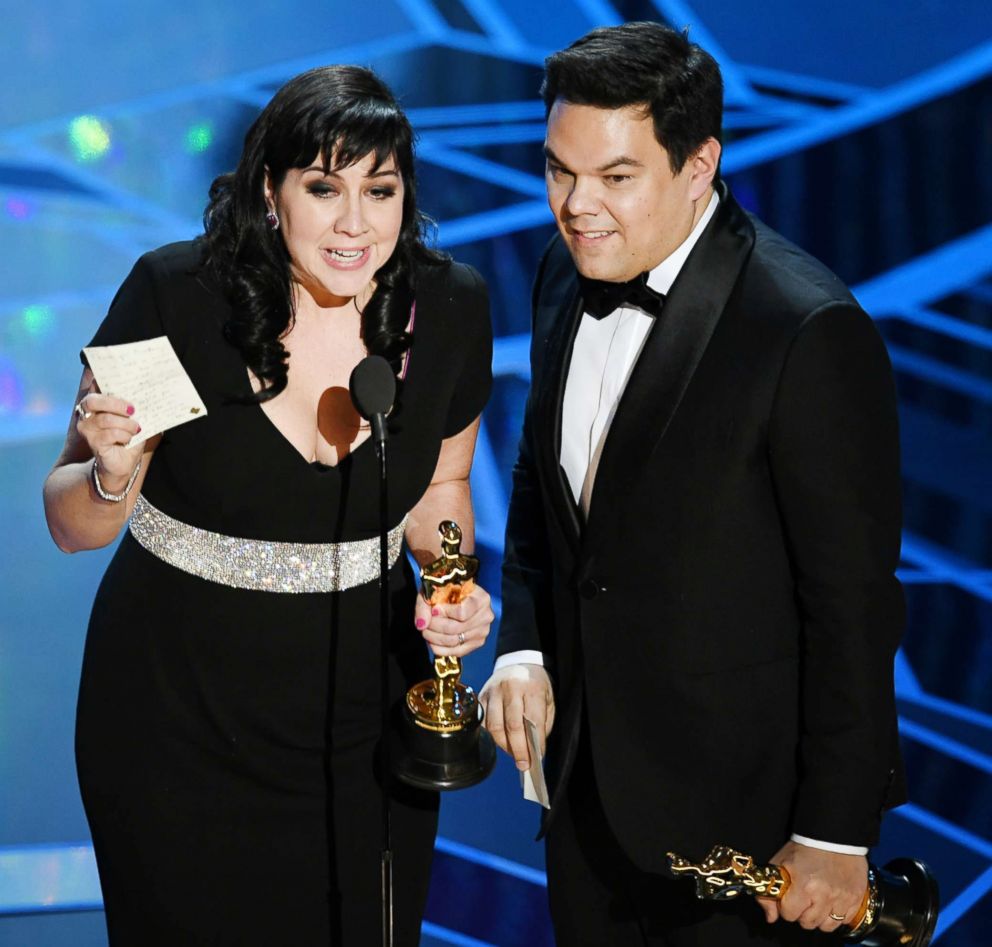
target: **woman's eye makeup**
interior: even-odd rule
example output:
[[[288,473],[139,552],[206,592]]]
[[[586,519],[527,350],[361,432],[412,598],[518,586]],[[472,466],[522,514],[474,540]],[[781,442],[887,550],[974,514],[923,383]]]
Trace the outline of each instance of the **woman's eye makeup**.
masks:
[[[307,186],[308,193],[312,194],[319,197],[325,197],[337,192],[332,186],[322,182],[316,182]]]
[[[367,194],[375,200],[387,200],[393,197],[397,194],[397,187],[390,185],[376,185],[367,189]],[[319,198],[325,198],[338,194],[337,188],[322,182],[316,182],[307,186],[307,192]]]

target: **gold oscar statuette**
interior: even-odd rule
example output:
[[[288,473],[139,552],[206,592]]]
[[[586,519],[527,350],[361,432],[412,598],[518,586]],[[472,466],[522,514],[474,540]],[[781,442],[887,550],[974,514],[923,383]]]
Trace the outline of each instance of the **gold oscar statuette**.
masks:
[[[473,689],[461,681],[462,661],[456,656],[435,656],[434,677],[412,686],[394,715],[390,753],[393,771],[400,780],[419,788],[442,790],[466,788],[486,778],[495,764],[495,746],[490,735],[482,726],[482,710]],[[461,553],[461,529],[448,519],[439,525],[442,555],[421,569],[422,594],[429,605],[457,604],[472,593],[479,568],[479,558]]]
[[[868,884],[860,908],[840,929],[845,941],[872,947],[927,947],[931,942],[938,915],[939,897],[936,880],[929,868],[920,861],[898,857],[881,869],[869,865]],[[752,857],[729,847],[716,845],[700,863],[694,863],[673,852],[668,852],[669,869],[675,877],[688,877],[694,882],[697,897],[704,900],[724,901],[747,895],[783,899],[791,883],[788,869],[777,865],[757,865]]]

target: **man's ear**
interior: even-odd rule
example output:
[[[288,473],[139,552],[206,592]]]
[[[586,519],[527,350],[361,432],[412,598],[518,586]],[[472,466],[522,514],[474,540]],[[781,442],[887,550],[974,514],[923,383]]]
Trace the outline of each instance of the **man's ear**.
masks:
[[[697,151],[689,160],[691,167],[690,190],[690,196],[692,200],[699,200],[712,184],[717,172],[722,149],[720,143],[713,137],[706,139]]]

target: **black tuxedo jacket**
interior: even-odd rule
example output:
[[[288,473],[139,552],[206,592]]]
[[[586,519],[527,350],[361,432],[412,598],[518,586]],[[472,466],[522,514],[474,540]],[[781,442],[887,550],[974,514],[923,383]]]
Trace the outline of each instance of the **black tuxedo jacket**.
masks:
[[[744,212],[724,187],[719,207],[678,276],[629,379],[602,452],[587,522],[582,523],[559,462],[563,389],[581,309],[576,272],[567,250],[556,236],[542,258],[533,294],[532,381],[508,519],[499,651],[542,650],[556,689],[557,717],[546,760],[554,805],[567,781],[581,726],[587,725],[596,779],[606,816],[626,853],[644,870],[660,871],[670,849],[699,858],[718,841],[767,859],[793,832],[824,841],[870,846],[876,840],[882,809],[901,799],[892,666],[905,615],[897,578],[901,518],[896,401],[888,356],[873,324],[840,281],[823,266]]]

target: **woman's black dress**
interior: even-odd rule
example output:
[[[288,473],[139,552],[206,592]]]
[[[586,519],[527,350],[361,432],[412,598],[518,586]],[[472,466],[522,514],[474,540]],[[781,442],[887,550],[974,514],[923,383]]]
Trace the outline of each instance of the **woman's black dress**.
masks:
[[[126,533],[98,590],[88,631],[78,709],[76,762],[99,867],[112,945],[373,945],[379,942],[380,795],[372,764],[380,727],[378,595],[375,580],[342,592],[285,593],[234,588],[188,573],[158,558]],[[198,269],[198,245],[183,242],[143,256],[120,290],[92,345],[107,345],[167,335],[208,408],[207,416],[166,432],[151,462],[141,495],[175,520],[228,536],[302,543],[338,543],[378,536],[378,461],[368,439],[335,468],[307,463],[257,406],[236,401],[251,392],[245,362],[222,336],[229,305]],[[485,287],[473,270],[455,263],[418,272],[414,344],[389,431],[389,525],[395,525],[418,502],[432,478],[442,439],[460,431],[481,412],[491,387],[491,333]],[[437,795],[395,789],[392,808],[397,944],[416,944],[427,888],[437,811]],[[394,697],[430,673],[426,652],[412,619],[417,584],[404,555],[389,572],[392,595],[391,666]]]

